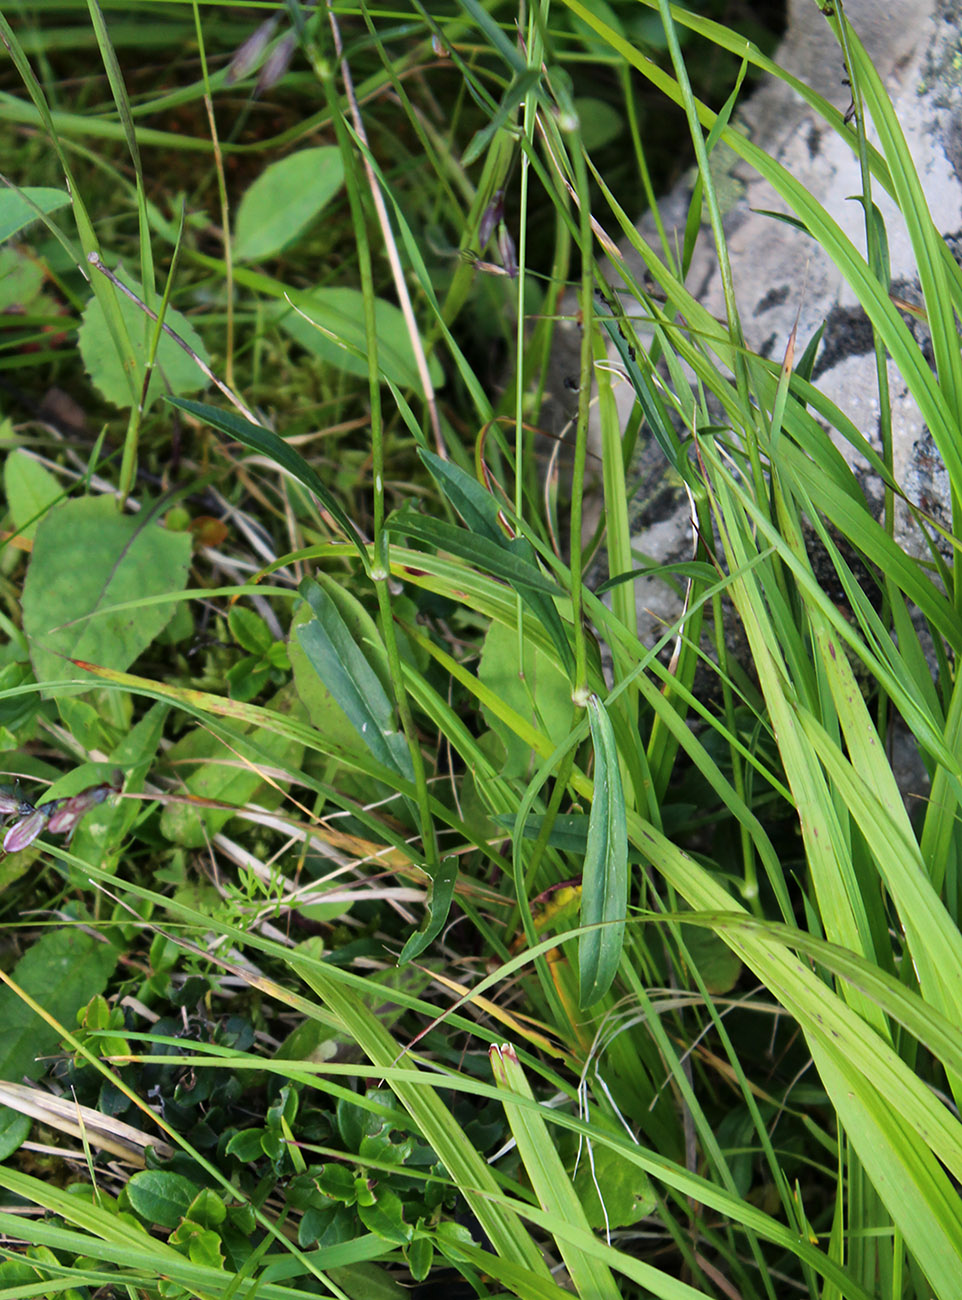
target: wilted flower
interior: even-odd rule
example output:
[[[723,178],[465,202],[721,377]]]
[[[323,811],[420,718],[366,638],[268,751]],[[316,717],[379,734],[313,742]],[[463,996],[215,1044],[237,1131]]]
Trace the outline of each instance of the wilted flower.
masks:
[[[279,15],[275,14],[263,22],[254,32],[237,50],[228,68],[225,80],[227,85],[232,85],[248,76],[258,64],[269,42],[278,23]]]

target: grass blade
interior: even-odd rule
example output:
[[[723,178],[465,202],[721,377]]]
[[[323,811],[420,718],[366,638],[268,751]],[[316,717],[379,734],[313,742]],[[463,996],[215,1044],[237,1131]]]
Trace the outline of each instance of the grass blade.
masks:
[[[614,731],[606,709],[594,694],[588,701],[588,713],[595,758],[594,795],[589,822],[584,867],[581,918],[582,925],[592,927],[579,939],[580,1004],[583,1009],[598,1001],[611,986],[621,957],[628,898],[628,864],[625,804]]]
[[[523,1164],[539,1202],[551,1221],[558,1219],[563,1224],[590,1231],[585,1212],[570,1180],[544,1121],[536,1110],[514,1106],[507,1098],[513,1093],[534,1101],[533,1095],[513,1047],[509,1044],[490,1048],[489,1056],[496,1082],[503,1095],[503,1104]],[[584,1300],[618,1300],[619,1292],[608,1267],[558,1231],[555,1239],[578,1295]]]

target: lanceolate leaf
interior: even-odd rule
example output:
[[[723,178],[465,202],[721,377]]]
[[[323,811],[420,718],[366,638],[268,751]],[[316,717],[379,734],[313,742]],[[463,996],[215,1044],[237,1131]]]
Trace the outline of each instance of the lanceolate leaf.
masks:
[[[515,587],[547,595],[562,596],[561,588],[531,563],[513,552],[506,546],[493,541],[487,537],[450,524],[444,521],[405,511],[394,516],[390,522],[391,531],[431,544],[439,549],[472,561],[486,571],[509,582]]]
[[[581,924],[593,927],[579,939],[580,1003],[583,1009],[597,1001],[611,985],[621,956],[627,907],[628,884],[626,811],[614,733],[606,710],[595,695],[588,700],[588,713],[595,758],[594,794],[589,822],[583,877]]]
[[[406,780],[413,781],[413,770],[405,738],[396,728],[393,706],[376,674],[353,637],[330,596],[315,582],[306,579],[299,590],[316,616],[310,622],[299,626],[296,633],[302,647],[315,670],[375,757],[387,766],[394,768]]]
[[[368,566],[367,553],[363,542],[343,508],[313,469],[296,450],[277,434],[259,425],[255,425],[235,414],[202,403],[171,397],[171,403],[208,424],[228,437],[269,458],[306,486],[318,499],[357,548],[366,570]]]
[[[458,875],[458,860],[454,855],[442,859],[432,883],[430,896],[421,927],[407,939],[399,959],[400,965],[419,956],[440,933],[447,919],[454,893]]]
[[[574,666],[573,654],[561,619],[550,595],[551,586],[542,575],[535,586],[524,575],[538,572],[534,549],[525,537],[507,538],[499,522],[497,504],[486,490],[459,467],[421,447],[419,454],[441,489],[467,525],[471,537],[460,542],[455,536],[456,553],[463,554],[465,544],[478,547],[468,556],[490,572],[505,576],[551,636],[564,671],[571,676]],[[500,568],[491,567],[496,554],[495,547],[503,554]]]

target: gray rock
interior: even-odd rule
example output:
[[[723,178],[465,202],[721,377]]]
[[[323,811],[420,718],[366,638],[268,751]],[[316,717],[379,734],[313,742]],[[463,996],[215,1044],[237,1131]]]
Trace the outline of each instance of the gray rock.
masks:
[[[764,210],[786,211],[783,201],[730,149],[725,226],[739,311],[749,348],[780,361],[797,317],[799,351],[824,321],[826,326],[814,378],[875,448],[880,449],[878,400],[871,329],[857,299],[825,252],[802,232],[762,214]],[[888,87],[936,224],[953,249],[962,249],[962,69],[958,40],[961,0],[848,0],[844,8]],[[789,169],[826,208],[857,247],[864,248],[863,211],[852,197],[862,190],[856,154],[790,89],[772,79],[748,99],[738,118],[753,140]],[[948,522],[949,486],[938,452],[900,375],[890,363],[895,472],[910,498]],[[775,59],[845,112],[850,100],[838,44],[814,0],[789,0],[789,27]],[[635,541],[638,549],[659,563],[691,557],[692,543],[687,502],[654,447],[644,447],[645,502],[640,510]],[[878,186],[872,194],[887,221],[893,293],[909,302],[920,301],[913,252],[901,215]],[[686,283],[711,314],[725,318],[724,302],[711,231],[704,226]],[[679,612],[678,602],[662,583],[638,582],[637,591],[642,637],[653,640]],[[577,395],[563,388],[563,375],[577,374],[577,329],[560,340],[555,427],[575,411]],[[690,197],[690,178],[658,205],[670,236],[676,231],[679,248]],[[898,521],[899,540],[911,550],[918,544],[906,511]],[[626,381],[616,387],[623,419],[631,409],[633,395]],[[657,247],[654,223],[648,217],[640,224],[643,235]],[[865,468],[847,445],[842,449],[858,474]],[[880,496],[878,485],[865,481],[869,498]],[[922,346],[924,326],[911,323]]]

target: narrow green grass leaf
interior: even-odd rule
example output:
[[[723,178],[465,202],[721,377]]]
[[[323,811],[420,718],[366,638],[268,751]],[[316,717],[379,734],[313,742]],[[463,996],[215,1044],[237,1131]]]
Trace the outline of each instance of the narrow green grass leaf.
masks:
[[[956,434],[958,419],[901,316],[870,267],[839,226],[794,175],[744,135],[729,128],[723,132],[723,140],[773,186],[790,209],[808,228],[845,278],[877,330],[916,401],[942,455],[953,483],[962,481],[962,455]],[[684,101],[678,84],[578,0],[563,0],[564,5],[595,29],[624,58],[675,103]],[[727,364],[733,360],[731,341],[702,311],[700,319],[691,313],[691,306],[683,309],[692,328],[703,330],[706,341],[719,339],[718,356]],[[642,250],[636,234],[634,244],[643,254],[646,264],[664,288],[670,285],[670,301],[676,302],[680,286],[646,247]],[[717,116],[697,101],[692,106],[703,126],[711,127]],[[819,112],[834,123],[839,115],[816,96]],[[944,268],[949,260],[943,243],[941,261]],[[929,234],[922,236],[928,249]],[[782,80],[790,79],[779,70]]]
[[[314,470],[296,450],[275,433],[259,425],[255,425],[233,413],[200,403],[180,398],[169,398],[171,403],[230,438],[269,458],[309,489],[333,517],[356,548],[367,572],[369,568],[367,550],[357,531],[342,507]]]
[[[579,1000],[583,1009],[597,1002],[608,990],[615,976],[622,952],[628,895],[628,860],[625,806],[618,756],[613,729],[605,707],[595,695],[588,699],[588,713],[595,758],[594,787],[583,872],[581,925],[591,927],[579,939]]]
[[[876,772],[882,765],[877,756],[865,767],[855,768],[830,739],[815,719],[802,712],[798,717],[807,737],[850,808],[872,852],[880,874],[895,903],[909,943],[913,961],[926,999],[950,1019],[962,1022],[962,936],[933,889],[925,871],[920,852],[900,798],[886,790],[887,781],[880,786]],[[849,724],[845,735],[853,757],[859,753],[855,726]]]
[[[938,1300],[954,1300],[958,1293],[958,1280],[962,1273],[962,1208],[958,1193],[929,1150],[906,1131],[901,1117],[891,1108],[886,1097],[851,1070],[842,1053],[829,1054],[813,1044],[813,1057],[817,1069],[830,1094],[839,1116],[873,1184],[925,1274]]]
[[[120,65],[98,0],[86,0],[91,20],[135,174],[140,241],[141,279],[145,289],[145,302],[152,308],[155,289],[154,266],[142,162],[129,98]]]
[[[539,1203],[550,1219],[591,1233],[587,1217],[539,1111],[513,1105],[509,1099],[512,1094],[518,1094],[532,1102],[534,1098],[513,1046],[504,1043],[500,1048],[492,1047],[489,1052],[492,1069],[522,1162]],[[618,1300],[619,1292],[608,1266],[558,1231],[554,1231],[555,1240],[572,1280],[576,1294],[584,1300]]]
[[[902,128],[881,77],[845,16],[834,20],[844,27],[845,44],[852,62],[852,71],[878,134],[880,146],[888,164],[899,205],[911,240],[928,319],[939,382],[939,391],[958,422],[962,416],[962,358],[959,350],[958,333],[944,256],[945,240],[933,222],[922,186]],[[946,457],[956,495],[962,490],[962,482],[954,475],[955,464]]]
[[[417,514],[409,509],[394,513],[387,522],[387,527],[396,534],[413,538],[460,557],[475,562],[487,572],[510,583],[515,588],[522,588],[549,596],[561,597],[565,594],[558,585],[531,562],[511,550],[506,544],[508,539],[502,537],[502,543],[495,542],[486,536],[460,528],[445,521]]]
[[[483,34],[517,76],[523,75],[526,70],[524,62],[515,45],[478,0],[460,0],[461,7],[469,14]]]
[[[413,1079],[422,1073],[381,1023],[346,985],[338,972],[315,962],[299,962],[295,956],[291,965],[316,993],[375,1065],[402,1067],[413,1081],[391,1077],[392,1089],[459,1188],[497,1252],[509,1261],[526,1267],[538,1278],[550,1280],[550,1275],[532,1238],[512,1210],[495,1202],[499,1188],[491,1172],[433,1088],[418,1087]]]
[[[476,132],[462,154],[461,163],[462,167],[468,167],[481,156],[497,132],[507,124],[526,95],[539,83],[541,76],[541,67],[526,69],[514,78],[507,88],[497,111],[487,124]]]

